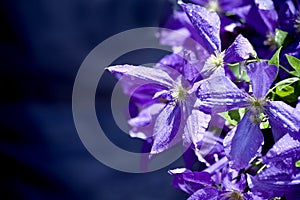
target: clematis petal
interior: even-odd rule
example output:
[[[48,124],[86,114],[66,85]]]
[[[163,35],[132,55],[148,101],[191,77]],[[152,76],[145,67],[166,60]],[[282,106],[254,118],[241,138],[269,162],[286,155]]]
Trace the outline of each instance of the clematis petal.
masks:
[[[256,62],[248,65],[246,67],[249,78],[250,77],[252,84],[253,92],[256,98],[260,99],[265,97],[265,96],[273,82],[276,76],[279,68],[274,65],[269,65],[265,62]]]
[[[158,115],[165,106],[165,104],[161,103],[155,103],[144,109],[138,114],[138,116],[129,120],[128,123],[132,128],[129,133],[131,137],[136,138],[146,139],[152,137],[153,133],[153,130],[156,119]]]
[[[161,103],[155,103],[144,109],[139,113],[137,117],[133,118],[128,121],[129,125],[133,127],[142,127],[147,125],[150,124],[153,118],[152,117],[159,114],[160,111],[164,108],[165,104]]]
[[[256,176],[251,178],[251,182],[250,186],[251,190],[253,193],[265,198],[268,199],[285,195],[292,192],[296,192],[300,190],[300,182],[299,180],[281,181],[277,181],[270,179],[265,180]]]
[[[297,115],[300,116],[300,97],[298,97],[298,102],[295,109],[294,108],[294,113],[297,117]]]
[[[220,52],[221,48],[220,33],[220,21],[219,17],[216,12],[207,10],[207,9],[201,6],[196,5],[192,4],[186,4],[181,1],[177,2],[180,4],[190,19],[191,21],[201,38],[200,44],[204,47],[206,47],[207,51],[211,54],[212,54],[217,51]]]
[[[216,188],[208,187],[206,188],[204,188],[197,191],[191,196],[186,200],[217,200],[218,198],[218,190]]]
[[[278,17],[277,13],[276,11],[272,0],[255,0],[255,2],[258,8],[258,12],[260,15],[267,28],[269,32],[274,32],[275,30],[276,25]]]
[[[296,161],[300,160],[300,141],[294,138],[288,134],[285,134],[281,139],[277,141],[274,145],[263,158],[263,163],[275,166],[283,171],[285,169],[284,168],[288,170],[288,174],[292,175],[295,171],[300,171],[299,167],[298,170],[295,165]],[[292,162],[285,162],[289,160],[290,157]]]
[[[216,156],[219,158],[221,158],[225,156],[223,144],[223,139],[218,135],[212,132],[206,131],[201,141],[199,141],[196,145],[195,153],[199,161],[206,163],[212,164],[216,162]]]
[[[239,174],[239,171],[231,169],[231,168],[224,167],[222,170],[222,174],[221,179],[222,177],[222,182],[223,190],[226,191],[238,191],[243,192],[247,185],[246,178],[245,174]],[[239,180],[235,178],[239,176]]]
[[[279,10],[278,15],[280,16],[278,19],[278,25],[280,28],[280,30],[286,31],[292,33],[294,33],[293,32],[295,28],[294,26],[295,20],[294,16],[296,15],[297,11],[297,9],[292,1],[287,1],[283,3],[282,3]]]
[[[209,173],[205,172],[193,172],[187,169],[183,168],[178,168],[180,169],[169,170],[168,173],[174,176],[173,183],[172,181],[172,186],[175,188],[180,189],[189,194],[192,194],[198,190],[208,185],[212,185],[214,183],[213,182]]]
[[[207,79],[203,80],[197,83],[199,85],[198,90],[196,94],[198,98],[197,105],[200,109],[206,112],[223,112],[229,110],[245,107],[249,106],[249,102],[247,102],[248,95],[242,91],[232,82],[228,78],[224,76],[217,76]]]
[[[294,108],[280,101],[269,101],[265,107],[265,111],[268,116],[270,124],[272,128],[272,131],[275,142],[279,140],[285,133],[289,133],[290,134],[294,137],[296,138],[300,138],[299,130],[300,128],[300,115],[297,115],[297,113]]]
[[[200,37],[191,22],[189,18],[184,11],[175,10],[171,15],[164,26],[167,29],[162,29],[160,33],[160,42],[163,44],[173,46],[184,46],[185,48],[186,49],[195,50],[195,46],[197,46]],[[194,44],[197,43],[196,45]]]
[[[300,159],[300,141],[292,137],[288,134],[285,134],[280,140],[276,142],[274,146],[270,149],[265,157],[263,157],[263,163],[266,164],[266,168],[256,176],[251,178],[251,182],[250,186],[252,191],[257,194],[266,198],[270,198],[278,196],[282,196],[287,194],[292,195],[297,192],[300,188],[300,169],[295,166],[295,162]]]
[[[156,103],[160,103],[159,99],[155,99],[153,98],[156,93],[163,91],[165,91],[163,87],[156,85],[150,84],[139,86],[133,84],[135,83],[131,83],[120,78],[119,82],[121,86],[123,89],[124,93],[130,97],[129,106],[129,113],[131,117],[136,117],[141,109],[145,109],[144,108]]]
[[[183,134],[184,139],[184,143],[186,143],[186,145],[195,144],[193,145],[197,146],[197,143],[201,141],[203,138],[205,131],[208,126],[211,116],[200,111],[195,109],[194,109],[189,113],[184,129],[184,136]]]
[[[181,29],[173,30],[163,29],[160,33],[160,43],[163,45],[178,46],[182,46],[184,45],[186,40],[191,37],[191,34],[188,29],[184,28],[179,28]]]
[[[262,133],[260,129],[259,124],[254,123],[251,118],[253,114],[249,111],[245,113],[242,119],[239,123],[235,131],[231,132],[227,137],[232,138],[232,139],[225,138],[224,142],[225,150],[228,154],[228,158],[232,161],[232,169],[241,169],[247,167],[249,163],[259,152],[264,140]]]
[[[251,4],[252,2],[252,0],[245,0],[239,1],[223,0],[219,0],[219,3],[222,8],[222,10],[227,12],[231,13],[232,9],[240,7]]]
[[[200,61],[196,60],[194,52],[187,50],[185,50],[179,54],[174,54],[168,55],[161,59],[159,64],[155,66],[155,68],[164,70],[166,72],[174,79],[176,79],[181,73],[185,78],[186,80],[192,83],[198,78],[200,74],[198,69],[195,67],[198,67]]]
[[[228,63],[240,62],[245,60],[249,58],[251,55],[255,55],[254,49],[248,40],[240,34],[237,37],[234,41],[226,51],[225,54],[224,61]]]
[[[167,88],[171,88],[174,81],[173,80],[167,73],[162,70],[146,67],[141,66],[125,65],[115,65],[117,66],[112,66],[107,68],[110,72],[125,79],[134,84],[137,85],[156,84]]]
[[[171,146],[171,143],[173,143],[176,141],[175,138],[176,134],[177,134],[180,127],[181,121],[181,109],[179,105],[178,104],[174,105],[170,103],[166,105],[166,106],[161,112],[158,116],[155,123],[153,131],[154,138],[154,142],[151,150],[151,154],[156,154],[161,152],[165,150]]]
[[[244,20],[248,19],[247,15],[248,16],[250,11],[252,7],[252,2],[249,3],[251,4],[247,4],[247,3],[239,7],[237,7],[231,8],[230,12],[238,16],[242,19]]]
[[[208,61],[206,61],[201,71],[201,74],[203,78],[211,78],[215,76],[225,76],[225,71],[224,66],[220,66],[216,67],[215,64],[211,63]]]

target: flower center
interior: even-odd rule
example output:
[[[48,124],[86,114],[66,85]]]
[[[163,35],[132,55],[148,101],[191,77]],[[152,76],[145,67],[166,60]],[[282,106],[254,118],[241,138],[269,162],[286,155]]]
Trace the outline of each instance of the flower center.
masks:
[[[296,32],[299,33],[300,31],[300,13],[299,11],[296,15],[296,17],[294,23],[294,28],[296,28]]]
[[[269,33],[266,35],[266,39],[263,44],[270,47],[270,50],[272,50],[276,49],[276,45],[275,36],[273,33]]]
[[[224,51],[222,52],[215,52],[215,54],[213,54],[208,58],[207,63],[210,65],[216,66],[214,67],[217,68],[224,65],[224,59],[225,53]]]
[[[243,196],[240,192],[236,191],[232,191],[234,192],[229,192],[224,194],[222,199],[231,200],[245,200]]]
[[[209,0],[205,7],[209,10],[218,12],[220,10],[218,2],[218,0]]]
[[[264,105],[265,102],[262,100],[257,100],[257,99],[251,102],[250,110],[251,114],[251,116],[250,117],[253,122],[259,124],[261,121],[261,114],[263,113]]]
[[[184,99],[185,101],[185,99],[187,95],[187,90],[185,89],[181,86],[177,86],[173,91],[172,96],[174,101],[178,102],[182,102]]]

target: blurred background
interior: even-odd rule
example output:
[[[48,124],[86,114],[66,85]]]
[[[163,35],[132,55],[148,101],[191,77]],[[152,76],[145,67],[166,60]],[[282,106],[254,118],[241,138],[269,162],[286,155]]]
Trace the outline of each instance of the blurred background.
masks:
[[[113,35],[129,29],[147,26],[157,26],[162,25],[173,8],[168,0],[70,0],[1,0],[0,5],[0,90],[1,96],[0,103],[0,199],[36,199],[111,200],[126,199],[130,200],[175,199],[185,199],[187,196],[171,187],[172,177],[166,173],[168,169],[183,166],[182,159],[159,171],[143,174],[132,174],[116,171],[102,164],[89,154],[81,142],[76,131],[72,116],[72,89],[76,74],[82,62],[91,50],[104,40]],[[104,86],[97,93],[97,112],[105,113],[105,119],[99,118],[99,123],[104,125],[109,138],[120,147],[133,151],[138,152],[142,146],[142,141],[132,139],[117,128],[112,118],[110,108],[110,96],[116,80],[106,72],[102,80]],[[167,53],[149,50],[141,52],[133,52],[129,55],[120,58],[119,62],[139,62],[144,63],[155,62]]]

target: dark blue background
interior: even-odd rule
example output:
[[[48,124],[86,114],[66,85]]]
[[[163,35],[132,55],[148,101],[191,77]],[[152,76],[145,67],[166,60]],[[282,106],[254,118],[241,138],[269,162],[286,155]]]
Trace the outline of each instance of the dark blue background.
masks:
[[[126,199],[130,200],[171,199],[185,199],[186,195],[170,186],[172,177],[166,173],[168,169],[182,166],[182,162],[178,161],[171,166],[155,172],[144,174],[130,174],[116,171],[105,166],[92,157],[83,146],[76,132],[72,116],[71,103],[72,87],[78,69],[84,59],[93,48],[107,38],[117,33],[133,28],[147,26],[158,26],[170,12],[171,7],[167,1],[156,0],[27,0],[1,0],[0,5],[0,35],[0,94],[0,157],[1,161],[0,182],[0,199],[92,199],[111,200]],[[114,80],[109,74],[105,74],[106,88],[97,94],[97,112],[107,112],[106,124],[111,129],[109,137],[124,148],[141,147],[141,141],[133,140],[119,130],[113,122],[109,112],[110,95]],[[158,59],[162,56],[161,52],[146,51],[138,56],[141,60],[148,58]]]

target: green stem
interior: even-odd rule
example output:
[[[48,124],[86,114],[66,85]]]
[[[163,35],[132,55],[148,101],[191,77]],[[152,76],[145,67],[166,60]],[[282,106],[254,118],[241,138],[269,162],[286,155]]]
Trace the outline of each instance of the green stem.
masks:
[[[279,68],[283,69],[285,71],[291,75],[293,75],[294,77],[294,75],[290,73],[290,71],[286,69],[286,68],[281,65],[279,65]]]

